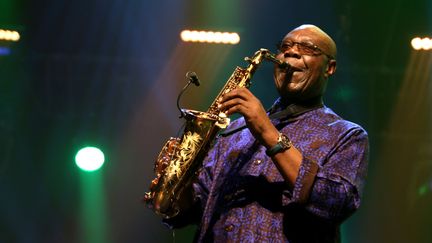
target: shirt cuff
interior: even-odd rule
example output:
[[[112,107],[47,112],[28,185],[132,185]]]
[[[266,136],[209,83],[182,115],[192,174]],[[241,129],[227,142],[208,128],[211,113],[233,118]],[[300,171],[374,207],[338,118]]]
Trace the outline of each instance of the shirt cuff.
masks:
[[[314,161],[304,157],[299,169],[298,175],[295,182],[293,190],[291,202],[306,203],[308,199],[316,176],[319,168],[318,164]]]

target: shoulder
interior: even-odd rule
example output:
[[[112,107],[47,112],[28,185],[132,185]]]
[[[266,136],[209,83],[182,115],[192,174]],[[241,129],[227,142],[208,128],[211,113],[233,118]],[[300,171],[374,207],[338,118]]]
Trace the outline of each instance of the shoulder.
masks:
[[[303,115],[296,123],[292,129],[297,130],[296,132],[300,132],[309,135],[316,135],[312,137],[314,137],[323,139],[323,137],[340,138],[353,136],[358,136],[366,138],[368,137],[366,130],[360,125],[351,121],[347,120],[343,118],[337,114],[329,107],[324,106],[320,108],[309,112]]]
[[[293,125],[287,128],[286,133],[293,135],[290,136],[295,144],[303,153],[316,160],[320,164],[326,163],[325,160],[329,154],[334,154],[334,151],[342,150],[346,151],[354,149],[356,151],[366,151],[368,147],[368,134],[360,125],[342,118],[331,109],[325,106],[307,113]]]
[[[342,140],[349,139],[361,140],[367,142],[368,138],[368,134],[366,130],[360,125],[354,122],[347,120],[343,118],[337,114],[331,109],[327,107],[323,107],[320,112],[323,121],[322,123],[323,129],[328,130],[329,133],[332,134]]]
[[[325,106],[321,108],[316,110],[316,111],[312,116],[321,121],[319,123],[326,127],[330,128],[346,130],[357,129],[366,132],[364,128],[360,125],[351,121],[345,119],[340,116],[331,109],[331,108]]]

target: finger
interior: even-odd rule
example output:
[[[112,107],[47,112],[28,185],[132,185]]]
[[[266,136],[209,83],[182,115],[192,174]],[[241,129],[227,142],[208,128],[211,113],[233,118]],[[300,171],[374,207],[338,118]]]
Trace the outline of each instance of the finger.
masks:
[[[221,97],[221,101],[219,102],[224,102],[227,100],[235,98],[241,98],[245,100],[246,100],[249,94],[251,94],[251,92],[246,88],[237,88],[225,94]]]
[[[225,112],[227,115],[231,115],[235,113],[238,113],[244,115],[246,110],[246,107],[241,104],[238,104],[234,105],[228,108]]]
[[[229,109],[234,106],[239,105],[245,105],[245,100],[244,100],[240,98],[234,98],[227,100],[222,103],[221,103],[219,108],[221,111],[225,111]]]

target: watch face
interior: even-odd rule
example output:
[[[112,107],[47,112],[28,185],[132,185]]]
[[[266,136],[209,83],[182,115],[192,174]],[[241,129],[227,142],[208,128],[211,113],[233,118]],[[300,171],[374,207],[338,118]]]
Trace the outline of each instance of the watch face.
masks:
[[[292,144],[289,138],[285,135],[281,133],[279,133],[278,140],[277,144],[270,148],[266,150],[266,154],[269,156],[272,156],[280,152],[287,150],[291,148]]]
[[[291,143],[290,139],[286,136],[287,135],[281,134],[280,144],[282,145],[283,149],[285,149],[285,150],[290,148],[291,147]]]

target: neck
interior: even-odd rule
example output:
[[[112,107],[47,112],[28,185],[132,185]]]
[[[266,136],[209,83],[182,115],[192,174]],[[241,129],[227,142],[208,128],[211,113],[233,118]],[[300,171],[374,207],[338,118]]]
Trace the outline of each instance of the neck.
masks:
[[[287,106],[293,104],[301,106],[308,107],[320,104],[323,104],[323,101],[322,96],[318,96],[316,97],[304,100],[298,99],[293,99],[281,97],[281,101],[284,106]]]

